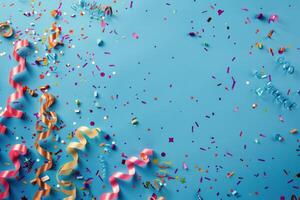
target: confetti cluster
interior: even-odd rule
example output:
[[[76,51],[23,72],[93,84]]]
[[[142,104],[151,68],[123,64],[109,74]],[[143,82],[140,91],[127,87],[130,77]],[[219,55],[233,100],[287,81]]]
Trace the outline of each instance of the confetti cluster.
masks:
[[[284,1],[226,1],[186,0],[148,1],[126,0],[56,0],[52,1],[34,0],[10,0],[0,2],[0,158],[0,199],[92,199],[111,200],[115,199],[168,200],[193,199],[197,200],[254,199],[300,200],[300,145],[299,130],[300,80],[299,76],[300,30],[298,25],[300,2],[290,0]],[[133,156],[140,154],[140,158]]]

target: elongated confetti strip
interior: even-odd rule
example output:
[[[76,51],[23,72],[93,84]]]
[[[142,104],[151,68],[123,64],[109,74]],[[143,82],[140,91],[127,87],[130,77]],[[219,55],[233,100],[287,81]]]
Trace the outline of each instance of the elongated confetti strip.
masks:
[[[61,27],[57,26],[56,22],[55,24],[54,22],[52,25],[51,31],[53,32],[49,34],[51,35],[48,37],[49,49],[51,49],[55,47],[59,44],[63,44],[59,41],[58,41],[61,31]]]
[[[1,22],[0,25],[0,35],[6,38],[8,38],[12,36],[14,31],[13,30],[13,29],[8,22]]]
[[[149,163],[149,155],[150,157],[153,153],[153,150],[151,149],[145,149],[140,153],[141,161],[139,158],[135,157],[130,157],[125,163],[128,169],[128,174],[127,174],[120,172],[115,172],[109,179],[110,185],[111,183],[112,189],[113,191],[110,193],[103,193],[105,194],[101,195],[100,200],[113,200],[117,199],[120,191],[119,183],[118,185],[117,179],[125,180],[129,180],[130,178],[134,176],[135,172],[135,165],[142,167]]]
[[[17,62],[19,62],[19,65],[15,67],[10,71],[9,78],[9,82],[10,84],[16,91],[8,97],[6,107],[3,113],[0,114],[1,117],[6,118],[21,118],[23,115],[23,111],[14,109],[11,105],[11,103],[16,101],[21,98],[24,94],[24,88],[22,84],[15,81],[14,82],[14,77],[19,74],[26,70],[26,60],[18,54],[18,50],[22,49],[21,48],[29,46],[29,44],[28,40],[20,40],[16,42],[14,46],[13,55]],[[6,126],[1,123],[0,124],[0,133],[4,134],[6,132],[7,128]]]
[[[83,126],[78,128],[75,132],[75,136],[78,138],[79,142],[71,142],[67,147],[67,152],[72,155],[73,159],[72,161],[68,162],[61,166],[59,170],[57,172],[56,177],[57,181],[62,188],[61,191],[65,194],[69,196],[63,199],[68,200],[75,200],[76,198],[76,188],[73,183],[72,181],[65,180],[61,180],[60,177],[62,175],[70,175],[77,165],[78,163],[78,155],[77,150],[84,150],[85,147],[87,143],[85,136],[89,137],[91,139],[96,137],[101,132],[100,128],[93,129],[89,129],[88,127]],[[72,187],[72,189],[65,189],[68,187]]]
[[[17,158],[21,155],[25,155],[27,152],[27,148],[25,145],[21,144],[17,144],[13,146],[12,147],[9,153],[9,157],[14,165],[15,166],[15,170],[7,170],[0,172],[0,183],[3,187],[4,188],[4,192],[1,192],[0,195],[0,199],[4,199],[9,196],[9,184],[6,179],[16,177],[17,173],[18,174],[20,167],[20,162]]]
[[[41,104],[44,100],[45,102],[41,107],[39,112],[39,116],[41,120],[47,127],[46,129],[43,125],[36,124],[36,129],[39,133],[34,144],[36,149],[40,155],[47,159],[47,163],[43,164],[42,166],[38,168],[36,173],[35,178],[32,182],[34,184],[38,184],[40,188],[35,194],[34,199],[35,200],[41,199],[44,196],[48,196],[51,190],[51,186],[42,181],[40,177],[41,173],[42,174],[51,168],[53,163],[51,153],[42,148],[39,143],[40,140],[43,140],[49,137],[57,121],[57,115],[56,113],[52,111],[48,111],[48,108],[55,102],[55,98],[51,94],[45,93],[44,93],[41,98],[40,100]]]

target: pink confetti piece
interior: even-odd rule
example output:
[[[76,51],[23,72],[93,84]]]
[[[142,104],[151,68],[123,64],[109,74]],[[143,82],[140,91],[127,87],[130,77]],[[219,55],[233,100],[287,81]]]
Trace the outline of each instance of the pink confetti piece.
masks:
[[[135,39],[139,39],[139,35],[136,33],[132,33],[132,37]]]
[[[279,16],[275,14],[272,14],[269,18],[268,22],[270,23],[273,22],[275,23],[276,22],[279,20]]]
[[[185,170],[188,170],[188,166],[184,161],[183,166],[184,171]]]
[[[105,28],[106,26],[106,24],[104,20],[102,20],[100,25],[101,25],[102,28]]]

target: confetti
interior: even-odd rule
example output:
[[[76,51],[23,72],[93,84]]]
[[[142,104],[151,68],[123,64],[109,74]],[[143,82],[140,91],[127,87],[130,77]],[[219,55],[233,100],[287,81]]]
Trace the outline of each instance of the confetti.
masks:
[[[139,39],[139,35],[136,33],[132,33],[132,37],[135,39]]]
[[[279,20],[279,16],[275,14],[271,14],[273,15],[270,15],[268,22],[270,23],[273,22],[277,22]]]

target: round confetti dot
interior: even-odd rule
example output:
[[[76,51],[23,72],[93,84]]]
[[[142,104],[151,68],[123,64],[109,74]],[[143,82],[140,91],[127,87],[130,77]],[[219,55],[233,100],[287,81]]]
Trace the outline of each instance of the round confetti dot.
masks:
[[[165,151],[164,153],[163,151],[161,154],[162,157],[165,157],[166,155]]]

